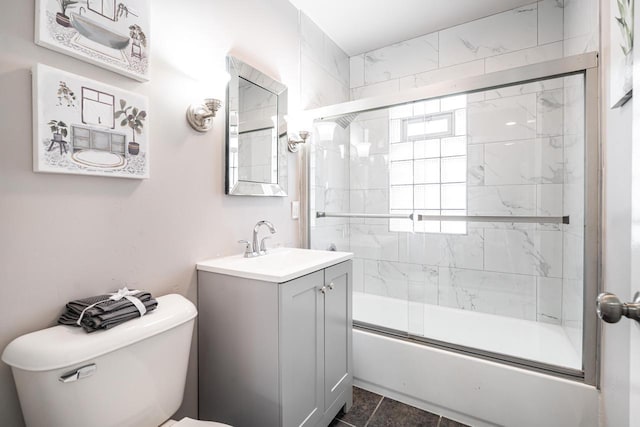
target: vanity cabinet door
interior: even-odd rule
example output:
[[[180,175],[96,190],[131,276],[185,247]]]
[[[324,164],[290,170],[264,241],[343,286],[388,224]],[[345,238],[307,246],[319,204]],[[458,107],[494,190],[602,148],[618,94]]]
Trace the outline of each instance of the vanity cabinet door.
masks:
[[[328,289],[325,294],[324,315],[324,373],[325,410],[329,409],[346,389],[351,386],[352,378],[351,360],[352,330],[351,314],[352,306],[352,293],[351,260],[325,269],[325,284]]]
[[[324,271],[323,270],[280,284],[281,318],[281,350],[280,361],[281,371],[282,423],[283,427],[300,426],[315,426],[324,414],[323,374],[324,340],[323,308],[324,304],[324,294],[322,290],[324,282]]]

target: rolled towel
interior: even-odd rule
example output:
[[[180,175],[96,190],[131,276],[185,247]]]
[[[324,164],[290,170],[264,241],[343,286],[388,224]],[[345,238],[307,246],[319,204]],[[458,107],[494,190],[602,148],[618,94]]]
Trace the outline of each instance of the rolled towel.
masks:
[[[59,324],[83,327],[88,333],[103,329],[109,329],[122,323],[142,316],[157,307],[157,302],[149,292],[143,291],[130,291],[126,287],[113,294],[107,294],[71,301],[66,304],[64,311],[58,320]]]

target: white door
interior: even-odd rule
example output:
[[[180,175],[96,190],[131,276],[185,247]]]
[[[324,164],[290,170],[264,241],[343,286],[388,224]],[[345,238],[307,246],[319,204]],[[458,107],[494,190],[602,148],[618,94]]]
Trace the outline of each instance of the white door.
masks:
[[[636,90],[636,95],[633,99],[632,110],[633,119],[632,138],[632,216],[631,223],[632,227],[631,240],[631,280],[628,287],[627,298],[633,298],[634,294],[640,290],[640,90]],[[630,386],[629,390],[630,426],[640,426],[640,323],[630,320],[629,353],[629,378]],[[640,50],[637,37],[635,41],[634,59],[633,84],[635,88],[640,88]],[[634,25],[636,29],[640,28],[640,9],[635,7]]]
[[[604,233],[604,291],[614,293],[624,302],[631,302],[636,291],[640,291],[640,89],[640,51],[637,39],[634,54],[633,84],[637,94],[624,106],[615,110],[609,110],[609,78],[611,71],[610,51],[619,47],[610,45],[608,38],[610,25],[616,25],[609,6],[616,7],[616,0],[608,0],[602,3],[602,36],[601,40],[603,83],[603,131],[605,180],[604,210],[605,214]],[[640,323],[623,317],[617,324],[602,324],[601,371],[601,387],[602,393],[601,418],[603,427],[640,426]],[[635,28],[640,28],[640,12],[636,7]]]
[[[616,0],[603,0],[602,5],[601,70],[604,76],[602,106],[604,157],[604,277],[604,291],[614,293],[624,302],[631,302],[636,291],[640,291],[640,95],[640,51],[637,40],[634,55],[633,85],[636,89],[636,96],[623,107],[613,110],[609,109],[611,99],[610,78],[612,71],[611,54],[614,49],[620,49],[609,38],[610,31],[618,31],[613,15],[617,10]],[[623,317],[617,324],[602,324],[601,366],[601,380],[602,401],[600,418],[602,427],[640,427],[640,324]],[[635,17],[635,28],[640,28],[640,12]]]

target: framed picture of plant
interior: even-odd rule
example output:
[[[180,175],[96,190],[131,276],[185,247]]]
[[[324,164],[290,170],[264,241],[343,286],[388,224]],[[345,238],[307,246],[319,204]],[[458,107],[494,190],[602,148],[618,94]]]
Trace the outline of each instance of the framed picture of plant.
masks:
[[[611,70],[610,85],[610,89],[611,97],[610,102],[611,108],[617,108],[625,104],[632,97],[633,81],[633,51],[634,29],[634,0],[610,0],[611,15],[613,20],[610,31],[611,61],[612,66]]]
[[[34,135],[33,147],[34,171],[40,172],[103,176],[141,179],[149,177],[150,166],[148,125],[149,121],[148,102],[146,97],[38,63],[33,70],[33,101]]]
[[[36,0],[35,42],[40,45],[114,71],[140,81],[149,81],[150,17],[150,0]]]

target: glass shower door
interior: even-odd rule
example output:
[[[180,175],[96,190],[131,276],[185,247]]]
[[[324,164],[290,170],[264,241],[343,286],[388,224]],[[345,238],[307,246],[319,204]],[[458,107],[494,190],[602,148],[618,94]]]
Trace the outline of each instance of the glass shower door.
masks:
[[[360,326],[479,355],[576,376],[583,370],[583,325],[585,229],[585,73],[576,74],[433,98],[316,120],[310,163],[310,247],[354,252],[354,322]]]

